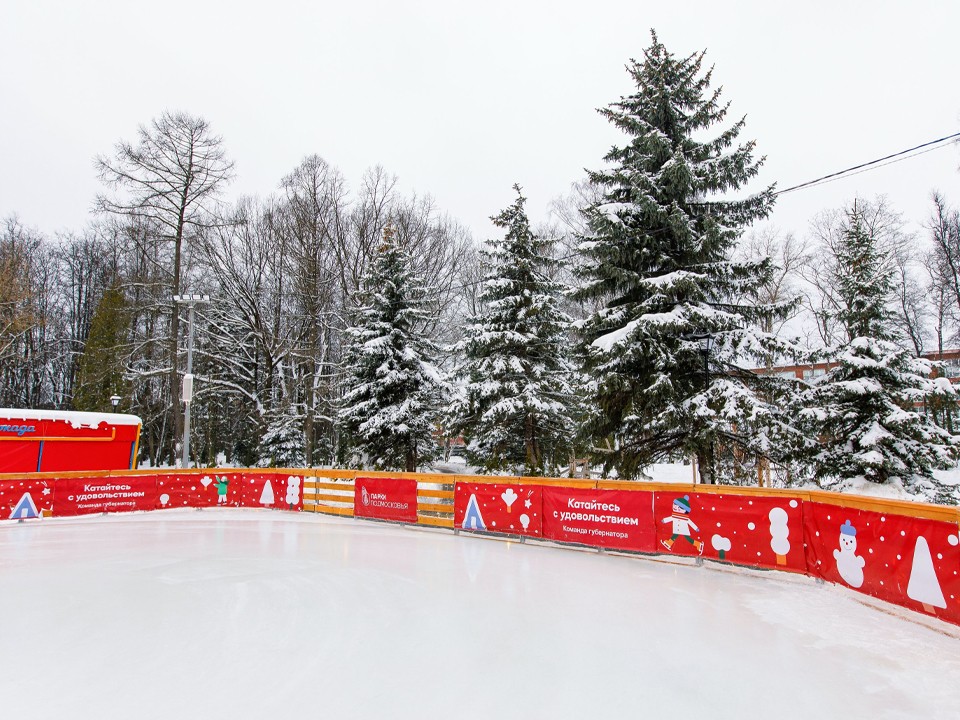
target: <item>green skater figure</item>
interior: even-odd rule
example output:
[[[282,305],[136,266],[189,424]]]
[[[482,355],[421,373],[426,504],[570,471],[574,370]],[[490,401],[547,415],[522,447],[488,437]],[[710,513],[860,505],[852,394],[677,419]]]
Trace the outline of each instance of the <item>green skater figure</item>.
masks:
[[[702,554],[704,545],[702,541],[693,539],[690,534],[690,527],[699,533],[699,528],[689,517],[690,510],[689,495],[673,500],[672,514],[661,521],[665,524],[673,523],[673,533],[669,540],[660,540],[666,549],[672,551],[672,545],[678,537],[682,536],[697,550],[698,554]]]
[[[218,496],[217,501],[217,505],[223,504],[227,504],[227,498],[228,480],[227,476],[216,477],[216,485]]]

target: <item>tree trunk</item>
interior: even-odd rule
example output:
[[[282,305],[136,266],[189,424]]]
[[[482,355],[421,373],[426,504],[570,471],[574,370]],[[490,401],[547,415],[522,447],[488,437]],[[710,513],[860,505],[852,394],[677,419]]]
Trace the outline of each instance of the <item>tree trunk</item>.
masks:
[[[699,469],[701,484],[715,484],[713,456],[713,448],[700,449],[697,454],[697,463]]]
[[[417,468],[417,451],[416,442],[412,440],[408,442],[406,457],[406,463],[405,472],[416,472]]]
[[[536,435],[535,417],[532,415],[528,415],[525,422],[525,438],[526,460],[528,472],[535,472],[539,473],[542,469],[542,461],[541,450]]]

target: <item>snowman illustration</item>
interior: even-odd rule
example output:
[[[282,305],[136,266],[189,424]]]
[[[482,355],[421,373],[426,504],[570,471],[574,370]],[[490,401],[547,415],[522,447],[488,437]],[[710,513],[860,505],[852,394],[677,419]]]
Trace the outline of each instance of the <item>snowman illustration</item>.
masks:
[[[863,569],[865,565],[864,557],[856,555],[857,543],[856,536],[857,530],[847,519],[840,528],[839,543],[841,547],[833,552],[839,574],[846,583],[852,587],[859,588],[863,584],[864,578]]]
[[[672,514],[660,521],[665,524],[672,523],[672,534],[669,540],[660,540],[666,549],[672,551],[672,546],[677,538],[681,536],[695,548],[699,554],[703,554],[704,542],[691,537],[690,528],[699,532],[699,527],[689,518],[690,508],[689,495],[674,499],[672,507]]]

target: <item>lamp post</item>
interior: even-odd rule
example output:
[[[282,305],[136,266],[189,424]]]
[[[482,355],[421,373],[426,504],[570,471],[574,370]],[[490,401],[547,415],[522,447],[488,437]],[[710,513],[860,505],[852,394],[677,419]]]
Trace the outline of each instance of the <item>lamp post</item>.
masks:
[[[187,367],[182,386],[182,398],[185,406],[184,413],[182,456],[182,465],[185,469],[189,466],[190,426],[190,415],[193,392],[193,363],[192,359],[194,334],[195,305],[209,303],[209,296],[204,294],[190,294],[188,295],[173,295],[174,302],[179,305],[186,305],[189,311],[188,316],[188,342]]]
[[[697,340],[704,365],[705,389],[709,384],[709,357],[713,348],[715,339],[713,334],[709,333],[703,333],[691,337]]]
[[[115,412],[121,399],[121,396],[115,394],[110,397],[110,401],[113,407]]]

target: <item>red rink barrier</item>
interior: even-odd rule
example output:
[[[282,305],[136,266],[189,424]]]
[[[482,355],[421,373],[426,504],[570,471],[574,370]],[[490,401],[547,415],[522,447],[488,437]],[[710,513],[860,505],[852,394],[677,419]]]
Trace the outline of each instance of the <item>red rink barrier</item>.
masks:
[[[54,480],[25,479],[21,480],[0,480],[0,521],[38,519],[42,517],[52,515],[55,485]]]
[[[169,473],[156,476],[158,489],[157,508],[164,509],[190,507],[203,508],[219,505],[226,506],[240,506],[241,494],[240,474],[236,473],[212,471],[208,473],[198,474],[194,473],[184,474]],[[231,496],[231,485],[233,491]]]
[[[808,501],[804,506],[804,525],[807,538],[807,561],[810,574],[889,602],[960,624],[960,540],[956,523],[910,517]]]
[[[241,491],[240,504],[244,507],[257,507],[290,510],[302,510],[302,498],[303,476],[286,473],[246,471],[240,474]]]
[[[54,515],[60,517],[96,513],[142,511],[155,509],[158,501],[157,482],[156,477],[151,475],[135,475],[127,476],[120,475],[90,478],[72,478],[58,479],[55,484],[54,503]]]
[[[542,487],[517,484],[499,484],[458,482],[455,486],[454,507],[454,527],[458,529],[484,531],[536,537],[542,536]]]
[[[804,572],[807,566],[804,552],[802,502],[797,497],[701,493],[681,491],[674,492],[657,492],[654,507],[658,552],[673,555],[700,556],[742,565]]]
[[[300,511],[303,506],[303,476],[287,472],[257,471],[228,472],[213,469],[206,473],[165,474],[157,476],[158,494],[157,508],[208,507],[220,506],[229,507],[257,507]]]
[[[554,540],[649,553],[655,552],[656,537],[653,525],[653,492],[646,491],[601,490],[543,487],[543,537]]]
[[[410,523],[417,523],[417,481],[413,479],[357,477],[355,481],[354,516]]]

